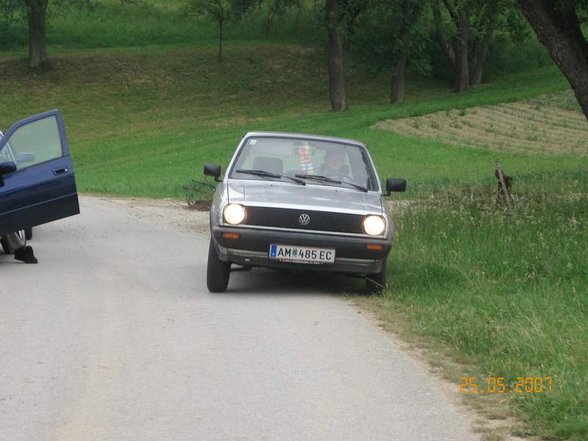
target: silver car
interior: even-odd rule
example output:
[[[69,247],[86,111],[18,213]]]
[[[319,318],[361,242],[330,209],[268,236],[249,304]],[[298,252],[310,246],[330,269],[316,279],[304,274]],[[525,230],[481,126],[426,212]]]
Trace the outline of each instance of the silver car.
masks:
[[[227,289],[232,264],[244,267],[267,267],[298,270],[309,270],[351,274],[366,278],[366,287],[369,292],[379,291],[386,283],[386,261],[392,245],[394,224],[388,215],[379,178],[365,144],[353,140],[312,135],[268,132],[252,132],[246,134],[239,144],[222,179],[220,165],[206,163],[203,174],[213,177],[219,182],[210,211],[211,239],[209,249],[207,273],[207,285],[210,292],[222,292]],[[390,178],[386,182],[386,195],[393,191],[405,191],[406,180]]]

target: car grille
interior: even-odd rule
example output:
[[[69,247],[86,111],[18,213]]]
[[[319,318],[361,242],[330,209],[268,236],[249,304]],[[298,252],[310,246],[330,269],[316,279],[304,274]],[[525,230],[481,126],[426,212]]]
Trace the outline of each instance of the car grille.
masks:
[[[323,231],[343,233],[363,234],[362,221],[364,216],[355,214],[339,213],[295,209],[260,207],[247,206],[246,211],[247,215],[244,224],[254,226],[258,226],[306,230]],[[311,219],[307,225],[300,224],[300,217],[305,214]]]

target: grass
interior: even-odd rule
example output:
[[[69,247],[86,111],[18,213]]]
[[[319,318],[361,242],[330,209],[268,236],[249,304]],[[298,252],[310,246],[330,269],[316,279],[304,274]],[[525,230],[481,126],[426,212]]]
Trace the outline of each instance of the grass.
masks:
[[[174,1],[140,0],[134,3],[115,0],[96,0],[92,2],[95,6],[94,10],[82,9],[55,4],[49,4],[48,11],[47,43],[53,51],[73,50],[81,48],[104,48],[137,47],[169,45],[184,45],[204,47],[216,46],[218,42],[218,31],[216,23],[208,19],[186,13],[185,1]],[[317,43],[322,41],[323,35],[319,14],[312,4],[296,9],[292,9],[285,17],[271,18],[266,7],[237,21],[231,20],[224,26],[224,39],[228,41],[251,42],[260,41]],[[25,19],[18,22],[11,22],[0,17],[0,50],[20,52],[27,46],[27,31]]]
[[[379,122],[453,111],[463,118],[472,107],[528,100],[533,106],[556,105],[571,108],[564,94],[569,86],[554,66],[505,75],[460,95],[451,94],[448,85],[424,77],[409,80],[406,105],[388,106],[387,99],[389,77],[384,73],[374,73],[349,58],[346,82],[350,111],[340,114],[329,113],[326,65],[322,46],[285,43],[294,31],[262,44],[260,31],[233,30],[235,40],[227,44],[224,62],[217,63],[214,29],[205,25],[190,36],[191,22],[179,20],[175,29],[157,29],[152,37],[137,22],[149,23],[154,11],[142,10],[141,21],[116,13],[117,2],[104,2],[103,24],[90,23],[88,17],[53,17],[53,29],[67,29],[50,37],[52,64],[47,72],[30,73],[19,51],[0,53],[0,76],[3,85],[0,100],[0,127],[5,128],[16,119],[56,107],[62,109],[68,130],[79,190],[85,192],[121,195],[183,198],[191,179],[201,177],[204,162],[227,163],[240,137],[249,130],[298,131],[355,138],[367,142],[382,177],[407,177],[410,186],[406,198],[416,202],[395,215],[399,229],[390,264],[391,289],[382,296],[363,300],[381,314],[402,322],[404,336],[417,335],[431,344],[448,348],[453,358],[465,361],[463,373],[479,377],[504,376],[510,384],[519,376],[553,376],[555,389],[549,394],[507,394],[528,428],[518,430],[556,439],[587,439],[588,390],[586,240],[588,162],[585,155],[561,153],[556,156],[525,151],[494,151],[384,130],[376,127]],[[517,209],[509,217],[496,207],[494,169],[497,159],[514,179]],[[540,120],[528,123],[541,128]],[[308,33],[309,42],[318,34]],[[114,30],[127,25],[123,33]]]
[[[528,104],[518,102],[514,103],[469,108],[462,116],[462,110],[443,111],[416,117],[389,120],[379,123],[378,127],[413,136],[433,138],[448,143],[484,149],[492,149],[498,154],[504,151],[519,151],[525,153],[537,152],[558,154],[565,153],[584,155],[588,152],[588,127],[585,116],[578,111],[565,112],[557,105],[548,104],[547,98],[540,97]]]
[[[554,439],[583,440],[588,436],[588,329],[586,325],[588,306],[585,247],[587,242],[588,186],[584,171],[557,176],[540,174],[529,176],[515,194],[516,211],[510,217],[497,206],[495,188],[483,186],[451,187],[440,189],[423,202],[413,204],[400,214],[397,244],[391,259],[393,289],[380,298],[370,300],[381,310],[394,310],[406,319],[405,335],[415,334],[456,350],[467,363],[460,376],[476,376],[482,387],[487,378],[504,377],[507,388],[513,388],[518,377],[553,377],[553,390],[549,393],[525,393],[507,392],[503,398],[511,399],[535,434]],[[554,184],[560,192],[549,191]]]
[[[43,74],[31,74],[19,58],[7,58],[0,62],[3,90],[0,111],[0,127],[7,127],[14,119],[56,107],[62,109],[68,128],[81,191],[144,196],[182,196],[182,186],[192,178],[201,176],[202,163],[210,161],[226,164],[238,140],[247,130],[271,130],[298,131],[351,137],[367,141],[383,176],[404,176],[410,180],[409,198],[444,182],[491,182],[495,159],[504,160],[509,172],[519,175],[531,170],[566,170],[578,167],[574,156],[563,156],[556,162],[547,156],[477,151],[460,146],[449,146],[439,141],[405,136],[371,128],[379,121],[479,105],[518,100],[565,88],[565,82],[553,67],[508,77],[458,96],[450,93],[444,85],[429,79],[419,79],[409,84],[409,104],[393,108],[386,104],[386,76],[362,70],[361,66],[354,66],[347,82],[351,110],[343,114],[328,113],[327,75],[322,48],[293,45],[227,46],[225,62],[216,63],[214,48],[142,48],[121,50],[97,50],[54,57],[51,69]]]

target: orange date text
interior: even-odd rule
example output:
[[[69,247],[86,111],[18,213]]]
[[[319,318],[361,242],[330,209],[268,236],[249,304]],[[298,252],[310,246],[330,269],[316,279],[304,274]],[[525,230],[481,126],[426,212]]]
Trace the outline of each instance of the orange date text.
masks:
[[[499,376],[478,377],[472,376],[463,376],[459,388],[459,393],[474,395],[481,394],[502,394],[511,392],[518,394],[539,394],[551,392],[553,388],[553,378],[549,376],[532,376],[516,377],[514,382],[506,382],[505,377]]]

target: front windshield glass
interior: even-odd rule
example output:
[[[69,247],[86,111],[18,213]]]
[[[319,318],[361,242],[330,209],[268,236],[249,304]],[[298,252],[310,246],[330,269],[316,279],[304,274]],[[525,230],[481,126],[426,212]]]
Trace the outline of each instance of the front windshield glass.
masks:
[[[307,184],[337,186],[343,186],[347,183],[366,188],[368,190],[377,190],[377,181],[365,148],[356,145],[308,139],[281,137],[262,137],[251,137],[246,140],[232,168],[229,176],[233,179],[279,179],[269,176],[260,176],[250,171],[260,171],[268,174],[303,178],[307,180]],[[322,176],[330,179],[316,179]]]

